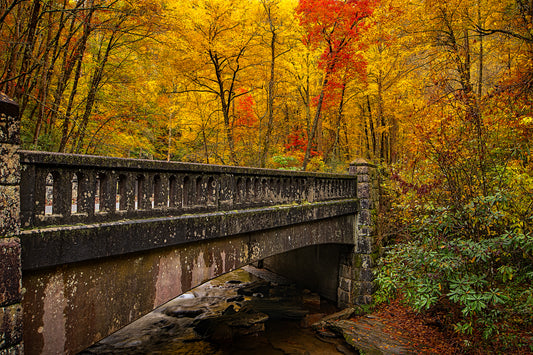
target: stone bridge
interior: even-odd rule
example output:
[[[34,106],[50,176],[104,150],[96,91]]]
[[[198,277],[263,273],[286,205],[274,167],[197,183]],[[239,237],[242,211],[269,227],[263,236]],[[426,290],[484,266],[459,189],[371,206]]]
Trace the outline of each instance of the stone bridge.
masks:
[[[173,298],[210,279],[256,261],[261,261],[271,269],[290,276],[343,306],[369,302],[373,291],[372,270],[377,251],[371,217],[377,190],[374,167],[362,161],[351,164],[349,174],[308,173],[274,170],[27,151],[19,150],[18,106],[5,96],[0,96],[0,222],[0,354],[57,354],[78,352]]]

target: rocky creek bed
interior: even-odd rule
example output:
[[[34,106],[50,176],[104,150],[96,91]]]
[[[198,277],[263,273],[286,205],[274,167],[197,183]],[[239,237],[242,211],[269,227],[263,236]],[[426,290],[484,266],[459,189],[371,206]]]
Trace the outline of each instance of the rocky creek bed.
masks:
[[[361,352],[367,354],[398,354],[421,353],[410,342],[410,335],[395,327],[391,327],[381,316],[365,315],[360,310],[351,308],[339,311],[332,303],[309,291],[299,289],[289,281],[265,270],[248,266],[208,282],[178,297],[80,353],[84,355],[97,354],[261,354],[307,354],[311,355],[330,354],[357,354]]]
[[[97,343],[79,354],[280,354],[357,354],[342,338],[322,338],[317,336],[311,325],[327,315],[337,311],[335,306],[309,291],[299,289],[287,280],[265,270],[251,267],[246,267],[208,282],[167,303],[145,316]]]

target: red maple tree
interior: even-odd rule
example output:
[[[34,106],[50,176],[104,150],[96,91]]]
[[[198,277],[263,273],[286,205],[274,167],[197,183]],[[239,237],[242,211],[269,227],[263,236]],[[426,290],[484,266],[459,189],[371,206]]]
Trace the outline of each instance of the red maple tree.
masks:
[[[306,31],[303,43],[314,48],[324,48],[319,61],[319,68],[324,70],[324,74],[321,91],[316,100],[316,110],[309,137],[303,164],[304,171],[311,156],[311,152],[322,108],[325,103],[329,98],[333,97],[332,92],[342,83],[339,78],[348,74],[350,75],[364,77],[365,69],[365,62],[357,52],[363,45],[360,41],[360,34],[364,24],[364,19],[371,15],[377,0],[348,0],[344,1],[334,0],[300,0],[296,11],[300,18],[300,25],[304,27]]]

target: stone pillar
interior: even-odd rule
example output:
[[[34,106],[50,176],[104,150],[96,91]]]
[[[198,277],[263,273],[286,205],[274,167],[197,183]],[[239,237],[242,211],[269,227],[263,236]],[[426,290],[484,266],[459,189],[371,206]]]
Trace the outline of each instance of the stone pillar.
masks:
[[[377,238],[376,214],[378,209],[379,199],[379,183],[376,166],[363,159],[358,159],[350,164],[349,173],[357,176],[357,197],[360,202],[360,209],[357,215],[354,246],[348,248],[341,255],[339,269],[338,306],[342,308],[362,304],[368,304],[372,302],[372,295],[375,291],[374,276],[374,271],[380,252],[379,244]]]
[[[20,165],[17,151],[20,143],[18,105],[4,94],[0,92],[0,354],[23,354],[22,334],[21,277],[21,250],[19,237],[20,227],[20,196],[19,192],[20,174]]]

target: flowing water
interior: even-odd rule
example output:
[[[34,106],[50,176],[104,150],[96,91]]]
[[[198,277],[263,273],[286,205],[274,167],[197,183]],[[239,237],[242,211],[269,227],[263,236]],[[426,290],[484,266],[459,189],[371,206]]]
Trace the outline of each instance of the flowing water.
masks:
[[[300,289],[286,280],[264,270],[251,267],[245,267],[210,281],[169,302],[82,352],[81,354],[234,354],[258,355],[277,354],[357,354],[341,338],[318,338],[310,325],[325,315],[336,311],[335,306],[309,291]]]

